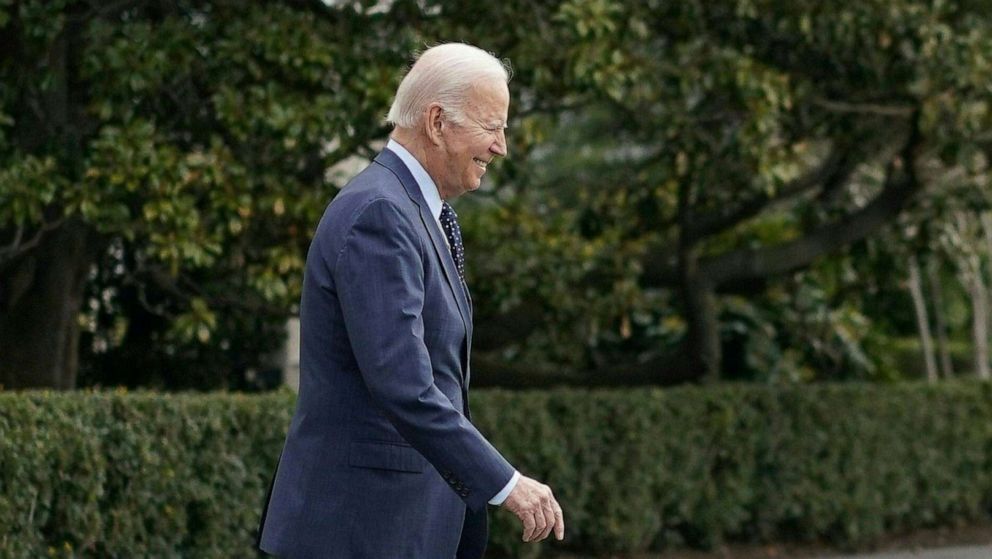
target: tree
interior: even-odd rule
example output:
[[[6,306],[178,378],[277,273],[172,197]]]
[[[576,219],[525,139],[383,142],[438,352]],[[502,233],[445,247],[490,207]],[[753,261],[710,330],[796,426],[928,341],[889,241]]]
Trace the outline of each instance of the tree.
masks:
[[[333,8],[316,3],[243,4],[239,2],[27,1],[0,2],[0,248],[0,384],[9,388],[36,386],[71,388],[76,384],[82,303],[93,278],[103,278],[103,291],[94,294],[96,303],[120,310],[121,296],[140,303],[145,316],[160,317],[172,339],[209,342],[219,326],[262,316],[285,317],[298,299],[302,257],[317,219],[340,182],[325,171],[348,156],[372,153],[369,142],[385,135],[381,115],[413,43],[399,16],[367,29],[368,16],[350,6]],[[134,313],[122,317],[123,344]]]
[[[978,241],[981,237],[979,217],[973,213],[962,210],[958,210],[952,213],[951,220],[943,230],[945,242],[953,248],[960,281],[971,301],[972,313],[972,335],[974,351],[974,366],[977,376],[985,381],[991,379],[989,344],[990,305],[989,299],[990,287],[986,282],[983,270],[983,261],[990,255],[983,255],[983,246]]]
[[[564,369],[590,372],[572,378],[668,382],[726,377],[726,360],[811,364],[864,361],[855,330],[864,314],[816,282],[829,281],[833,265],[861,252],[907,208],[918,206],[949,182],[987,184],[990,114],[986,88],[992,71],[992,22],[985,2],[931,3],[909,0],[833,5],[804,1],[783,4],[750,0],[680,3],[583,0],[471,4],[435,1],[280,3],[30,1],[0,2],[0,376],[4,386],[73,386],[81,309],[97,343],[180,353],[200,345],[254,352],[253,321],[293,313],[307,244],[322,209],[344,179],[326,171],[351,156],[369,158],[388,131],[381,121],[410,52],[424,43],[466,39],[513,61],[511,158],[492,169],[492,185],[462,203],[470,279],[476,302],[478,363],[505,375],[507,362],[554,374]],[[844,350],[788,347],[800,340],[831,338]],[[792,327],[835,330],[827,334],[787,331]]]
[[[921,268],[915,253],[909,258],[909,286],[912,296],[919,329],[922,349],[926,366],[928,382],[933,383],[938,380],[938,371],[929,319],[924,292]]]
[[[861,3],[843,6],[804,2],[786,5],[744,1],[669,4],[567,1],[533,27],[559,47],[527,75],[552,76],[568,84],[564,97],[544,93],[545,83],[535,77],[533,102],[521,110],[556,113],[569,126],[592,117],[604,125],[586,140],[610,142],[613,148],[599,152],[598,166],[555,166],[554,161],[569,154],[538,144],[528,167],[512,171],[522,190],[579,190],[588,198],[562,192],[561,200],[580,200],[594,224],[585,228],[586,239],[617,239],[629,251],[640,248],[637,290],[665,289],[673,293],[685,323],[681,368],[670,354],[641,363],[635,368],[663,377],[717,379],[722,369],[720,310],[725,296],[760,294],[771,284],[878,233],[949,173],[956,173],[975,150],[986,149],[990,117],[984,86],[990,71],[989,19],[979,4],[930,5],[917,2]],[[534,184],[525,177],[542,175],[533,168],[547,163],[560,171],[547,182]],[[762,226],[778,221],[788,224],[779,237],[762,237]],[[598,268],[584,279],[609,291],[621,284],[597,283],[605,274]],[[620,324],[628,308],[614,308],[611,321]],[[607,115],[590,117],[590,106]]]

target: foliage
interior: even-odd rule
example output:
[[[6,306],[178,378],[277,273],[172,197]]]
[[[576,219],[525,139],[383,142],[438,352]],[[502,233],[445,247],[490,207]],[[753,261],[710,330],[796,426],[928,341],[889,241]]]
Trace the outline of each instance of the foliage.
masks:
[[[509,209],[500,226],[466,231],[471,245],[486,256],[469,260],[482,323],[512,309],[514,302],[541,309],[541,325],[503,346],[503,355],[533,363],[549,356],[571,368],[607,375],[618,362],[645,362],[669,352],[691,329],[697,311],[687,307],[684,292],[695,285],[716,282],[726,376],[793,380],[842,377],[889,378],[898,373],[889,357],[887,336],[913,333],[912,320],[898,320],[907,307],[898,238],[884,227],[902,206],[918,205],[924,221],[932,199],[975,197],[988,190],[990,109],[983,82],[991,72],[988,3],[873,2],[847,5],[739,1],[675,4],[575,0],[528,11],[528,23],[513,26],[503,54],[526,65],[513,84],[517,96],[511,157],[499,170],[493,197]],[[686,243],[697,252],[699,277],[686,280],[682,259]],[[487,6],[484,21],[501,21],[515,6]],[[846,243],[836,240],[870,223],[874,229]],[[896,175],[910,166],[919,171],[900,189]],[[912,150],[902,151],[914,127],[921,136]],[[481,213],[497,210],[471,199],[464,202]],[[468,30],[470,25],[447,20],[441,29]],[[888,204],[889,218],[873,219]],[[534,264],[533,255],[540,255],[548,265]]]
[[[490,548],[495,556],[542,557],[554,549],[587,552],[633,552],[681,547],[707,547],[726,541],[828,540],[836,544],[862,544],[887,533],[986,518],[992,505],[992,387],[986,384],[947,383],[935,386],[846,384],[780,388],[737,385],[640,390],[480,391],[473,399],[473,417],[490,439],[520,471],[550,483],[565,511],[568,531],[565,543],[521,544],[519,523],[507,511],[495,510]],[[30,393],[0,395],[0,557],[248,557],[264,493],[289,421],[294,398],[286,391],[261,396],[83,392],[66,394]]]
[[[293,397],[285,392],[259,399],[240,396],[163,396],[146,393],[86,393],[63,395],[47,393],[3,394],[0,409],[1,518],[4,527],[0,547],[1,557],[162,557],[167,556],[248,557],[259,507],[288,424]]]
[[[384,135],[381,118],[413,43],[399,20],[382,21],[374,30],[365,27],[368,18],[352,9],[306,10],[289,4],[177,3],[168,7],[138,2],[30,1],[0,5],[0,29],[5,45],[0,62],[0,216],[0,234],[7,251],[0,250],[0,281],[15,283],[18,263],[45,248],[20,241],[75,218],[97,233],[95,271],[90,275],[82,353],[90,365],[84,372],[86,382],[155,383],[173,387],[218,385],[218,378],[195,382],[175,374],[129,379],[111,367],[129,354],[148,354],[175,365],[212,361],[240,342],[253,365],[272,348],[271,328],[292,313],[299,296],[304,253],[322,210],[342,182],[324,170],[357,153],[372,153],[367,143]],[[237,356],[214,368],[222,371],[238,365]],[[53,292],[48,297],[73,298],[72,294]],[[106,359],[101,354],[129,345]]]
[[[609,0],[469,4],[429,1],[296,3],[172,2],[25,1],[0,6],[0,282],[17,284],[12,268],[42,249],[27,242],[36,234],[80,219],[96,236],[85,296],[82,347],[84,382],[214,387],[227,384],[223,379],[169,374],[206,361],[221,371],[260,361],[276,345],[275,326],[296,308],[306,248],[322,209],[348,177],[340,164],[369,159],[388,131],[381,122],[403,69],[420,45],[464,39],[510,60],[513,69],[509,159],[492,167],[484,190],[460,202],[482,351],[501,360],[609,375],[614,365],[662,362],[714,312],[730,375],[771,379],[886,378],[895,370],[879,354],[887,336],[911,333],[912,322],[897,319],[905,304],[897,271],[878,255],[901,241],[884,229],[898,210],[915,202],[925,216],[941,197],[956,200],[988,188],[992,22],[987,0],[936,3],[913,0],[843,4],[725,0],[704,3],[620,2]],[[167,365],[149,380],[120,365],[135,354]],[[711,288],[718,294],[713,310],[692,308],[685,292]],[[880,217],[865,210],[886,193],[896,194]],[[785,255],[773,251],[804,239],[817,241]],[[910,167],[921,170],[908,187],[899,187]],[[901,149],[918,132],[910,160]],[[698,262],[699,274],[688,277],[685,262]],[[843,227],[858,217],[872,227]],[[865,230],[849,242],[838,233]]]

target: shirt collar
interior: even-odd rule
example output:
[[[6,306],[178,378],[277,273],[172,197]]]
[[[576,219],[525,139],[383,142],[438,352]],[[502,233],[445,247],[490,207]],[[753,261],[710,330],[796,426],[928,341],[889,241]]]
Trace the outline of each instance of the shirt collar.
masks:
[[[417,183],[434,219],[439,221],[442,208],[442,201],[437,186],[419,161],[404,147],[401,144],[390,138],[385,148],[395,153],[406,166],[411,173]]]

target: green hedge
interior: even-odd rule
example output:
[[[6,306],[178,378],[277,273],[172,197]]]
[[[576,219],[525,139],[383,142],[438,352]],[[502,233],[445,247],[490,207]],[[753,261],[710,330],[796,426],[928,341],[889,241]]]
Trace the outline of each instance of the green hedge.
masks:
[[[294,397],[287,393],[258,397],[234,395],[172,395],[107,393],[29,394],[0,393],[0,558],[74,557],[160,558],[171,557],[250,557],[261,499],[289,422]]]
[[[568,531],[566,543],[521,544],[516,520],[504,510],[494,512],[490,549],[493,556],[533,557],[557,547],[586,551],[635,551],[680,546],[706,547],[723,541],[827,540],[842,544],[863,542],[887,532],[988,518],[992,501],[992,386],[964,384],[878,386],[846,385],[782,388],[743,386],[693,387],[663,390],[554,390],[542,392],[479,391],[473,395],[473,418],[520,471],[551,484],[565,511]],[[293,395],[282,392],[268,395],[162,395],[143,393],[0,393],[0,557],[250,557],[261,500],[291,414]]]

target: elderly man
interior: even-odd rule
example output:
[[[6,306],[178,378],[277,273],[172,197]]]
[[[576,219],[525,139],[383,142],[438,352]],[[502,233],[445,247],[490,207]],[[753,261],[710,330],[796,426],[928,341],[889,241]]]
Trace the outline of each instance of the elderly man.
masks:
[[[478,188],[490,161],[506,154],[505,129],[509,102],[508,71],[498,59],[474,46],[446,43],[424,51],[400,84],[388,118],[395,128],[384,151],[340,192],[324,213],[308,253],[301,308],[301,376],[298,402],[260,527],[260,548],[285,558],[482,558],[488,536],[486,504],[505,506],[522,520],[524,541],[539,541],[553,531],[560,541],[564,536],[563,514],[550,488],[517,472],[471,423],[468,396],[472,334],[472,303],[464,275],[465,254],[456,214],[446,201]]]

